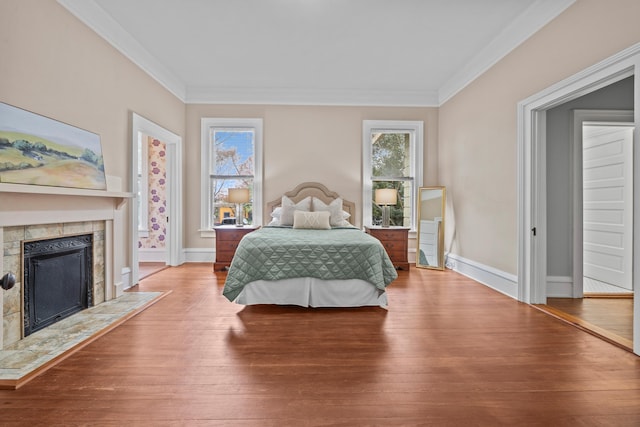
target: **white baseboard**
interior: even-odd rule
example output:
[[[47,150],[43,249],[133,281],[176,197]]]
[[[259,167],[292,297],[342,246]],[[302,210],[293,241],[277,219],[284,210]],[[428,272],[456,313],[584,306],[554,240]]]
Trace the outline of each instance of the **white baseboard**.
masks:
[[[115,292],[113,298],[117,298],[121,296],[124,292],[125,291],[124,284],[121,282],[119,283],[114,284]]]
[[[115,290],[114,298],[121,296],[123,292],[131,287],[131,283],[132,279],[131,274],[131,269],[128,267],[123,267],[121,271],[121,281],[114,284]]]
[[[417,250],[414,248],[410,248],[408,251],[408,262],[411,264],[415,264],[416,262]]]
[[[510,274],[486,265],[470,260],[464,258],[458,255],[451,253],[447,255],[446,266],[451,269],[480,283],[517,300],[518,290],[517,275]]]
[[[166,262],[167,258],[167,252],[166,248],[138,248],[138,258],[139,262]]]
[[[209,262],[213,263],[215,260],[215,250],[212,248],[185,248],[183,251],[183,258],[185,262]]]
[[[566,298],[573,298],[573,281],[572,277],[568,276],[547,276],[546,281],[546,291],[547,297]]]

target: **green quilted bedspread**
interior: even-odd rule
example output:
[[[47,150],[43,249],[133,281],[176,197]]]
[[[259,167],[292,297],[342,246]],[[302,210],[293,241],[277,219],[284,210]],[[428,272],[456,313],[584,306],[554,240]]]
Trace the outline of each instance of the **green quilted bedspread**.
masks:
[[[243,237],[237,249],[226,278],[223,295],[233,302],[246,284],[256,280],[276,280],[301,277],[312,277],[325,280],[340,279],[361,279],[371,283],[383,291],[397,276],[397,272],[380,241],[356,228],[336,228],[329,230],[296,229],[277,227],[264,227]]]

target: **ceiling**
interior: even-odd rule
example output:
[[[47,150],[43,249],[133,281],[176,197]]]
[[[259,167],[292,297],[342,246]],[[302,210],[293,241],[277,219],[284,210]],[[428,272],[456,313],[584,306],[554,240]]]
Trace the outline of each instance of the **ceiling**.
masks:
[[[436,106],[440,105],[564,10],[576,0],[57,0],[66,8],[183,101],[187,103],[243,103],[284,104]]]

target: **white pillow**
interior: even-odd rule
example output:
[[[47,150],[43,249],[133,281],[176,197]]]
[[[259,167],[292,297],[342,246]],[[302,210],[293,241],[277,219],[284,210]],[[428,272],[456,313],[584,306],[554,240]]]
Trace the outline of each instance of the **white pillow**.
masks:
[[[298,210],[307,212],[311,211],[311,197],[309,196],[295,204],[288,196],[283,196],[281,204],[280,225],[287,226],[293,225],[294,216],[294,212]]]
[[[277,207],[272,211],[271,216],[272,220],[266,225],[271,226],[280,226],[280,220],[282,208],[281,207]]]
[[[271,216],[272,218],[277,219],[279,220],[281,215],[282,208],[281,207],[277,207],[272,211]]]
[[[350,226],[350,223],[346,220],[351,215],[343,210],[343,202],[341,198],[337,198],[327,205],[321,200],[314,197],[312,201],[313,211],[318,212],[325,211],[330,213],[330,223],[332,227]]]
[[[275,218],[274,218],[266,225],[269,226],[280,226],[280,220]]]
[[[337,198],[327,205],[323,201],[319,199],[314,197],[312,200],[312,210],[315,212],[330,212],[330,224],[334,226],[343,221],[342,214],[342,198]]]
[[[294,212],[294,216],[293,229],[332,229],[329,221],[330,213],[326,211],[318,212],[310,212],[297,210]]]

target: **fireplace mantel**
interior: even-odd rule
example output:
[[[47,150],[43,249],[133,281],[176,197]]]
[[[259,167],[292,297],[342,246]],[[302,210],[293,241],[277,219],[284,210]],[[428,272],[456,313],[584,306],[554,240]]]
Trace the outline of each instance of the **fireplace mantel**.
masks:
[[[111,198],[116,200],[116,208],[120,209],[128,199],[133,197],[133,193],[84,189],[60,187],[52,187],[32,185],[28,185],[4,183],[0,183],[0,193],[11,193],[37,195],[78,196],[76,197],[92,197]]]
[[[0,196],[2,200],[0,204],[0,227],[9,226],[66,222],[100,220],[112,220],[117,212],[121,211],[127,200],[134,197],[133,193],[110,191],[90,190],[60,187],[53,187],[0,183]]]

